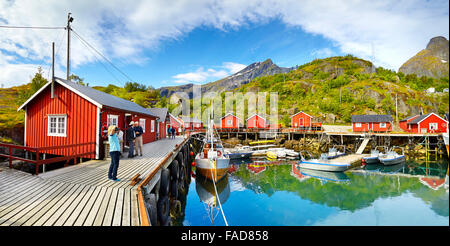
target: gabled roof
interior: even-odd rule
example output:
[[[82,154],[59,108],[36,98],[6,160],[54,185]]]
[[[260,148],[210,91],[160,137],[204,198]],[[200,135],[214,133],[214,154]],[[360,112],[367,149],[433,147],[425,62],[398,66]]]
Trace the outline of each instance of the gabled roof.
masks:
[[[310,118],[314,118],[310,115],[305,113],[306,112],[301,111],[289,117],[291,118],[301,113],[302,113],[310,117]]]
[[[88,86],[80,85],[71,81],[55,77],[55,82],[61,85],[87,100],[95,105],[100,108],[106,106],[126,111],[148,115],[156,117],[145,108],[133,102],[111,95],[95,89]],[[18,111],[24,107],[46,88],[50,86],[51,81],[46,84],[32,96],[23,104],[18,108]]]
[[[152,114],[160,118],[157,120],[160,122],[164,122],[166,119],[168,115],[168,108],[148,108],[147,110]]]
[[[434,113],[427,113],[429,114],[421,115],[418,117],[414,119],[407,123],[408,124],[417,124],[429,117],[429,116],[434,115],[443,120],[445,121],[447,121],[438,115]]]
[[[245,120],[247,121],[251,118],[255,116],[257,116],[265,120],[263,121],[266,121],[266,118],[263,116],[259,114],[254,114],[252,115]]]
[[[393,117],[390,115],[352,115],[352,122],[360,122],[364,123],[377,122],[391,122],[393,121]]]
[[[411,116],[406,118],[402,120],[400,120],[400,122],[405,121],[407,121],[412,119],[420,115],[413,115],[415,116]]]
[[[169,112],[169,116],[173,118],[175,120],[181,124],[183,124],[183,122],[181,122],[181,119],[179,119],[170,113]]]
[[[224,115],[221,119],[222,119],[230,115],[240,120],[240,118],[231,113],[228,113]]]

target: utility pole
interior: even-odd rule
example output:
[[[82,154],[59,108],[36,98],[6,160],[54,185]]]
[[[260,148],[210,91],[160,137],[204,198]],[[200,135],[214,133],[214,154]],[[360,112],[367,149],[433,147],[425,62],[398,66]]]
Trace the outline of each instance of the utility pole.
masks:
[[[52,42],[52,69],[51,86],[51,97],[53,100],[54,96],[54,69],[55,53],[55,44],[56,43]]]
[[[67,28],[66,26],[67,32],[67,66],[66,68],[67,72],[66,79],[69,80],[70,66],[70,32],[71,30],[70,23],[73,22],[73,17],[71,17],[71,13],[68,13]]]

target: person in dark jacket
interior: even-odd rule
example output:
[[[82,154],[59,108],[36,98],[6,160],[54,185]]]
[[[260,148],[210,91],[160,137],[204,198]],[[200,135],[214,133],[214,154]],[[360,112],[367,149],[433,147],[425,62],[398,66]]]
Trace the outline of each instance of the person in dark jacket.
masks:
[[[127,130],[127,140],[129,144],[129,147],[128,158],[133,158],[134,156],[134,143],[136,136],[136,134],[133,126],[135,122],[131,121],[128,129]]]
[[[175,128],[172,127],[171,131],[172,135],[172,138],[175,138]]]
[[[167,135],[170,139],[171,137],[171,126],[169,126],[167,130]]]

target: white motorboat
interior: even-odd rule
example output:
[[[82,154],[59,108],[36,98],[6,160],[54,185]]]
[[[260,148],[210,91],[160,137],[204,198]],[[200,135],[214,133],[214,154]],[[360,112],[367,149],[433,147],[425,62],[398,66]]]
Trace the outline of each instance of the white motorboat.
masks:
[[[385,154],[379,151],[378,148],[379,147],[386,148],[383,146],[377,146],[376,148],[371,151],[370,156],[366,156],[362,158],[366,164],[376,164],[380,163],[379,158],[380,157],[384,156]]]
[[[400,147],[394,146],[389,152],[384,155],[379,157],[379,160],[382,164],[387,165],[392,165],[399,164],[405,162],[406,159],[404,153],[404,149]],[[393,150],[396,148],[400,148],[402,150],[402,154],[399,154]]]
[[[327,156],[325,157],[328,159],[334,159],[341,156],[345,155],[345,145],[344,147],[344,151],[342,152],[338,150],[335,148],[334,147],[329,149],[328,153],[325,153],[321,155]]]
[[[237,145],[236,147],[232,148],[226,148],[224,149],[225,153],[225,156],[227,156],[231,159],[237,159],[246,158],[250,158],[253,152],[253,150],[248,146]]]
[[[318,159],[306,159],[302,156],[301,155],[301,159],[298,164],[302,168],[323,171],[341,172],[347,170],[351,165],[347,163],[342,163],[334,161],[336,160],[329,159],[327,154],[322,154],[320,158]]]
[[[230,161],[230,157],[226,156],[219,137],[214,137],[214,123],[212,119],[210,124],[209,124],[205,139],[204,139],[202,147],[200,151],[197,155],[195,159],[196,167],[196,171],[201,175],[215,182],[216,182],[222,178],[227,174]]]

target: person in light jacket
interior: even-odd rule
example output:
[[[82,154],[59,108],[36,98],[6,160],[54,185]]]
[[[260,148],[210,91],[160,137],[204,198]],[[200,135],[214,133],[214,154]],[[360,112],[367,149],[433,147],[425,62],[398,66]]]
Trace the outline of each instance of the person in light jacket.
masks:
[[[119,181],[121,180],[117,178],[117,172],[119,164],[120,156],[120,151],[121,151],[119,139],[117,135],[120,129],[114,125],[111,125],[108,129],[108,138],[110,149],[111,162],[108,173],[108,179],[115,181]]]

